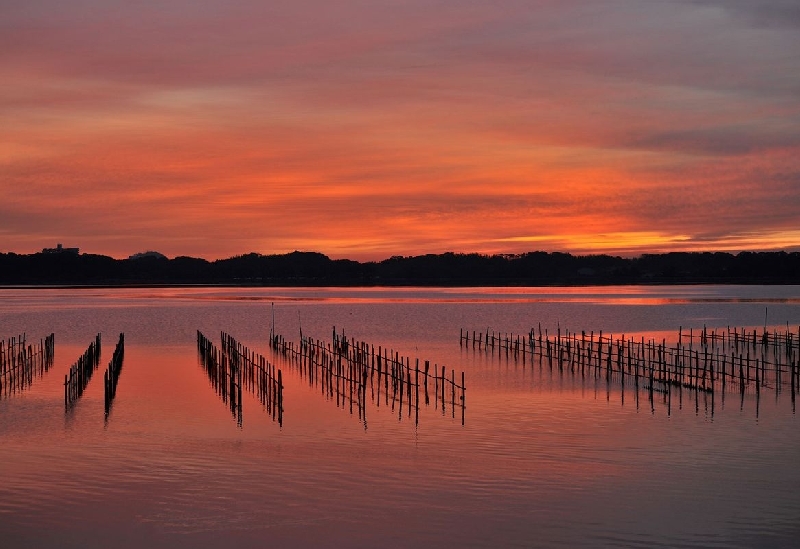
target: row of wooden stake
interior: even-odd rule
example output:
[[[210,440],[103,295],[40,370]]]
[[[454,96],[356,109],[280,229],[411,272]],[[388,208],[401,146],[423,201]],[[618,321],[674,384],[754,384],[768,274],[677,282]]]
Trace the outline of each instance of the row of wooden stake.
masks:
[[[101,335],[97,334],[95,341],[90,344],[82,356],[70,367],[69,374],[65,374],[64,389],[65,407],[70,407],[81,397],[87,385],[99,363],[101,348]]]
[[[434,405],[441,408],[444,415],[449,392],[452,416],[455,417],[455,409],[461,409],[462,423],[465,419],[465,379],[462,371],[460,385],[453,369],[448,380],[446,367],[442,366],[440,376],[438,365],[425,361],[421,368],[420,359],[415,359],[413,368],[410,357],[401,357],[398,352],[348,338],[343,334],[338,334],[334,326],[331,343],[302,336],[298,346],[277,334],[271,334],[271,346],[278,353],[290,359],[290,363],[314,386],[318,386],[327,398],[336,399],[337,406],[349,403],[351,414],[354,403],[366,429],[366,404],[368,387],[373,401],[380,407],[382,390],[385,405],[398,406],[400,419],[405,408],[409,417],[414,413],[415,421],[419,421],[420,401],[420,387],[423,387],[424,405],[430,405],[429,384],[433,385]]]
[[[253,353],[226,333],[221,333],[222,349],[219,348],[198,329],[197,334],[198,353],[201,363],[213,387],[224,403],[228,404],[232,414],[238,425],[242,426],[242,394],[244,385],[257,396],[269,414],[282,426],[283,414],[283,397],[282,374],[271,365],[260,355]]]
[[[230,410],[238,425],[242,426],[242,407],[241,372],[228,362],[228,358],[218,349],[214,343],[198,330],[197,335],[198,351],[201,364],[204,368],[212,386],[224,403],[229,404]]]
[[[124,355],[124,333],[120,333],[118,342],[116,346],[111,360],[104,374],[104,390],[105,412],[107,417],[109,413],[116,393],[117,386],[123,363]]]
[[[257,398],[267,413],[282,426],[283,412],[283,389],[282,372],[262,356],[239,342],[233,336],[221,331],[221,345],[223,360],[227,359],[232,368],[240,373],[240,384]]]
[[[718,334],[702,330],[697,348],[693,346],[694,338],[689,335],[689,346],[682,345],[683,338],[679,331],[678,344],[668,346],[665,340],[660,341],[608,336],[564,331],[560,327],[552,337],[540,328],[538,333],[533,329],[525,336],[509,334],[497,335],[488,332],[479,334],[462,330],[460,340],[462,347],[501,353],[516,360],[521,359],[523,363],[536,357],[561,370],[605,372],[606,377],[619,376],[624,382],[626,378],[638,385],[640,378],[647,380],[651,390],[664,391],[674,386],[712,393],[717,389],[734,384],[744,393],[750,386],[757,394],[764,387],[773,387],[777,394],[788,380],[793,394],[800,388],[800,369],[797,364],[797,341],[789,331],[783,334],[765,332],[761,337],[754,334],[743,339],[736,335],[747,331],[728,331]]]
[[[713,351],[720,349],[721,353],[740,353],[749,355],[751,351],[761,350],[763,354],[769,352],[776,358],[787,361],[794,360],[800,350],[800,326],[796,335],[787,327],[786,332],[764,328],[760,336],[757,329],[733,328],[728,327],[721,330],[708,330],[706,326],[695,334],[691,328],[687,334],[679,327],[677,345],[685,349],[694,349],[695,343],[702,348],[709,348]],[[536,329],[532,328],[527,336],[504,333],[470,331],[462,329],[459,339],[461,346],[471,346],[480,350],[504,350],[508,353],[521,354],[532,353],[537,343]],[[561,332],[560,326],[553,337],[560,340]],[[542,341],[542,328],[539,324],[538,341]],[[549,336],[545,328],[544,333],[545,341]],[[582,337],[586,339],[586,333],[582,331]],[[594,339],[591,331],[590,340]],[[599,338],[603,339],[601,330]]]
[[[26,334],[0,341],[0,396],[7,396],[30,386],[36,377],[41,377],[52,367],[54,359],[54,333],[36,343],[28,344]]]

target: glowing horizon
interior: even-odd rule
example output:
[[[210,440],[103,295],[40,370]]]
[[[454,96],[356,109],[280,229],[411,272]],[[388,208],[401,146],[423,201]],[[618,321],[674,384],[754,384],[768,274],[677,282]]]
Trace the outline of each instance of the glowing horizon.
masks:
[[[31,253],[59,243],[119,258],[147,250],[215,259],[253,252],[269,254],[301,250],[360,260],[443,252],[518,253],[535,250],[624,255],[670,251],[799,250],[800,241],[800,8],[785,0],[679,1],[670,3],[555,1],[485,3],[455,2],[290,2],[192,3],[177,1],[131,5],[84,0],[74,3],[22,3],[5,8],[0,37],[0,76],[7,85],[0,90],[0,252]]]

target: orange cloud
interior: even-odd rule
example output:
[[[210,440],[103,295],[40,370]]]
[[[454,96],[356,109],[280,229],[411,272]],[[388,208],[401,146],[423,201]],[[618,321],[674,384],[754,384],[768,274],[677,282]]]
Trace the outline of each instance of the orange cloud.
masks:
[[[0,90],[0,248],[28,252],[60,240],[92,252],[123,256],[145,249],[213,258],[252,251],[268,253],[305,249],[360,259],[443,251],[517,252],[534,249],[621,253],[671,250],[777,248],[797,247],[796,212],[800,203],[800,58],[793,19],[764,27],[765,15],[743,0],[733,9],[712,9],[703,4],[602,6],[589,2],[541,2],[466,6],[456,2],[355,5],[348,3],[207,4],[189,13],[178,3],[122,7],[120,13],[90,2],[68,9],[55,3],[44,12],[20,5],[10,9],[0,37],[0,78],[13,84]]]

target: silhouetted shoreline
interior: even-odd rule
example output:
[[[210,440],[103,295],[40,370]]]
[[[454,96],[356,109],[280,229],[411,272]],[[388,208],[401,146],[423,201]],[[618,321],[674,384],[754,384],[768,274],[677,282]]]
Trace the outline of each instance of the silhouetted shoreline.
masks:
[[[189,257],[146,257],[119,259],[93,254],[51,253],[20,254],[0,252],[0,286],[50,286],[109,286],[299,286],[553,286],[695,284],[800,284],[800,252],[743,252],[736,254],[720,252],[647,254],[633,258],[599,255],[576,256],[564,253],[533,252],[522,254],[493,255],[445,253],[403,257],[397,256],[377,262],[361,262],[344,259],[335,260],[316,252],[294,252],[280,255],[249,254],[213,261]]]

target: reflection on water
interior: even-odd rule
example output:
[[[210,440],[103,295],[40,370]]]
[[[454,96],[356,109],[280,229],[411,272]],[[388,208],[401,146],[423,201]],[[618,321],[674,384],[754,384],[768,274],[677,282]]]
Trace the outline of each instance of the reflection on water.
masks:
[[[443,416],[448,405],[447,394],[451,396],[449,405],[453,419],[459,409],[462,426],[465,422],[466,394],[465,374],[461,371],[460,384],[456,382],[455,370],[451,370],[451,379],[446,378],[446,367],[442,367],[440,376],[438,365],[430,369],[430,361],[425,360],[422,367],[417,357],[412,370],[410,357],[403,357],[397,352],[374,345],[353,339],[349,340],[343,333],[338,334],[334,326],[331,343],[302,336],[298,346],[272,331],[270,337],[271,347],[289,361],[301,378],[307,380],[309,386],[318,388],[327,400],[335,401],[337,407],[349,405],[349,413],[353,415],[353,405],[366,431],[367,391],[371,396],[370,401],[380,408],[382,390],[385,407],[391,405],[391,411],[398,410],[398,421],[402,421],[405,397],[408,419],[414,414],[415,425],[419,425],[420,411],[423,405],[420,400],[420,382],[423,388],[424,406],[430,406],[430,384],[434,397],[434,408],[441,408]]]
[[[101,336],[99,333],[86,350],[70,368],[68,375],[65,375],[64,386],[64,398],[65,412],[69,412],[73,408],[75,403],[82,397],[85,390],[99,364],[101,348]]]
[[[54,333],[39,341],[38,346],[34,343],[29,344],[25,334],[9,338],[5,340],[0,340],[0,398],[8,397],[31,386],[35,379],[43,377],[52,367],[54,358]]]
[[[239,302],[260,305],[275,303],[282,305],[296,304],[361,303],[463,303],[536,304],[561,303],[650,306],[654,305],[723,304],[794,305],[800,303],[800,286],[735,286],[702,285],[692,286],[664,286],[529,287],[424,288],[410,287],[322,288],[238,288],[208,287],[111,289],[73,288],[0,289],[4,296],[3,308],[7,311],[28,311],[51,308],[53,299],[57,299],[62,309],[79,309],[105,307],[114,307],[122,300],[127,308],[140,307],[148,308],[164,302],[204,305],[211,303]]]
[[[794,397],[798,386],[796,337],[800,314],[798,287],[708,287],[637,288],[347,289],[214,288],[0,290],[0,333],[57,334],[60,358],[24,389],[0,397],[0,529],[3,547],[409,547],[566,547],[632,546],[645,547],[794,547],[800,532],[800,472],[796,464],[800,449]],[[113,421],[105,422],[105,385],[94,375],[65,417],[63,377],[97,332],[125,335],[125,365],[113,398]],[[235,334],[237,339],[217,339],[217,370],[210,371],[198,347],[197,332]],[[288,354],[270,338],[273,300],[275,329],[297,343]],[[331,326],[343,327],[352,337],[346,350],[331,340]],[[469,404],[459,409],[459,392],[461,371],[469,383]],[[464,325],[481,335],[459,345],[455,338]],[[275,391],[264,387],[282,371],[280,407]],[[594,327],[595,333],[567,332],[562,326]],[[398,357],[423,357],[431,363],[425,388],[425,361]],[[766,346],[763,339],[765,307],[768,311]],[[487,332],[498,337],[487,350]],[[208,386],[223,385],[225,397]]]
[[[593,332],[578,334],[559,327],[552,337],[539,326],[538,336],[534,327],[525,336],[460,330],[459,345],[468,350],[490,353],[525,365],[526,359],[533,365],[537,359],[540,370],[545,359],[551,373],[555,368],[562,374],[566,371],[585,379],[587,372],[596,379],[604,377],[609,389],[612,383],[619,385],[623,402],[626,384],[634,386],[637,408],[640,386],[648,392],[651,411],[654,406],[654,393],[663,394],[669,416],[671,412],[673,390],[677,390],[677,397],[682,407],[684,388],[694,393],[697,412],[700,392],[710,396],[712,418],[715,410],[715,395],[721,393],[723,406],[726,390],[738,390],[743,408],[745,392],[753,392],[756,396],[756,415],[758,417],[761,391],[774,390],[776,400],[788,387],[794,414],[800,374],[797,358],[800,353],[800,328],[796,335],[787,328],[785,332],[763,330],[760,335],[755,328],[752,332],[742,329],[708,330],[704,327],[696,339],[690,329],[687,346],[680,328],[675,346],[668,346],[666,338],[661,340],[640,338],[604,336],[600,330],[596,340]]]
[[[224,403],[229,403],[231,413],[236,420],[238,426],[242,427],[242,373],[237,364],[230,361],[227,353],[221,353],[215,345],[198,330],[198,351],[200,363],[204,368],[211,384],[214,389]]]
[[[221,350],[214,345],[202,332],[198,331],[197,336],[198,353],[201,364],[205,370],[211,384],[224,403],[229,403],[231,413],[237,421],[238,426],[242,427],[243,404],[242,391],[243,386],[258,399],[262,408],[282,427],[283,421],[283,393],[282,372],[260,355],[251,351],[228,334],[221,332]]]
[[[118,341],[108,366],[104,374],[104,399],[105,419],[107,423],[116,392],[122,368],[124,357],[124,334],[120,334]]]

